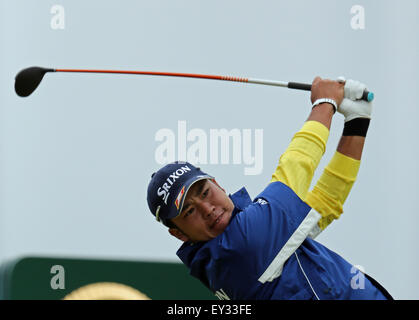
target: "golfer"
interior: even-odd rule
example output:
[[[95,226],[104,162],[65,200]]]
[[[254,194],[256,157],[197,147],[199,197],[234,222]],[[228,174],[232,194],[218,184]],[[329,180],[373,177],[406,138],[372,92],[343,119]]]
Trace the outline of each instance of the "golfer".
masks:
[[[340,79],[336,81],[316,77],[312,84],[311,96],[312,108],[307,120],[296,134],[281,157],[270,182],[260,194],[252,201],[245,188],[229,196],[213,177],[187,162],[170,163],[154,173],[148,187],[147,201],[152,214],[169,229],[169,233],[183,242],[176,254],[189,269],[191,275],[197,278],[220,299],[247,299],[258,300],[292,299],[307,300],[338,299],[392,299],[388,292],[371,277],[359,271],[358,277],[364,277],[361,285],[354,285],[354,265],[313,239],[343,213],[343,205],[357,176],[366,135],[371,117],[372,103],[359,100],[367,86],[357,81]],[[325,151],[332,119],[336,111],[344,115],[344,130],[335,153],[312,190],[309,190],[314,173]]]

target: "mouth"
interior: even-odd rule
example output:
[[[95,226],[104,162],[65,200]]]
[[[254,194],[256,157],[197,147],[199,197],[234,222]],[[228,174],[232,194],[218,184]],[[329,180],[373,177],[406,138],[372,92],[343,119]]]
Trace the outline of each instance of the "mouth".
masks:
[[[214,221],[211,225],[210,228],[211,229],[215,228],[220,222],[222,218],[224,215],[225,211],[223,210]]]

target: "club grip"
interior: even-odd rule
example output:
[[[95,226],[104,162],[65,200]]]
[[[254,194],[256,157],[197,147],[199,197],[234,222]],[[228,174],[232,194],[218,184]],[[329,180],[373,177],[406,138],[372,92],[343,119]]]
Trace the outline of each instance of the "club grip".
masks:
[[[288,88],[293,89],[305,90],[306,91],[311,91],[311,84],[307,84],[294,82],[288,82]]]
[[[288,82],[288,88],[293,89],[303,90],[307,91],[311,91],[311,86],[312,85],[308,84],[293,82]],[[370,102],[374,99],[374,95],[372,92],[365,90],[363,93],[363,94],[361,99],[365,101]]]

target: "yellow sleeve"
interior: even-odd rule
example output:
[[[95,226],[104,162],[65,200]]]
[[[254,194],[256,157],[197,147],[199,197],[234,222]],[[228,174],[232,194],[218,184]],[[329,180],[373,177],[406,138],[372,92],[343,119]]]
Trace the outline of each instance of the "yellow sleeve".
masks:
[[[279,159],[279,163],[274,173],[270,182],[280,181],[290,187],[304,202],[315,171],[326,149],[326,145],[329,135],[329,131],[326,126],[316,121],[306,121],[303,126],[302,129],[295,134],[291,142],[286,150]]]
[[[336,152],[331,160],[324,170],[322,175],[313,189],[307,195],[305,202],[311,207],[321,214],[322,217],[318,223],[321,230],[324,230],[334,219],[338,219],[343,211],[343,205],[356,179],[360,165],[360,161],[346,156],[338,152]]]

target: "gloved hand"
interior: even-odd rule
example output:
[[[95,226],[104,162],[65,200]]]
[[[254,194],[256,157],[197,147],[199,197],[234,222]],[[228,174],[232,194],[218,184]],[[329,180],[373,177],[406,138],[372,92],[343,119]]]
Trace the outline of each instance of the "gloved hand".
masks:
[[[362,118],[371,119],[372,107],[372,102],[367,102],[363,100],[360,100],[366,87],[366,85],[357,81],[352,80],[348,79],[346,82],[343,77],[339,77],[337,81],[341,82],[345,81],[344,94],[344,98],[341,103],[338,107],[337,111],[345,116],[345,123],[354,119],[358,118]]]

